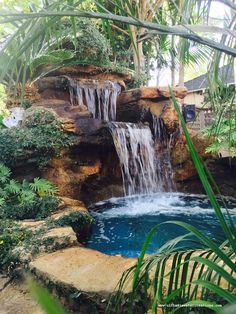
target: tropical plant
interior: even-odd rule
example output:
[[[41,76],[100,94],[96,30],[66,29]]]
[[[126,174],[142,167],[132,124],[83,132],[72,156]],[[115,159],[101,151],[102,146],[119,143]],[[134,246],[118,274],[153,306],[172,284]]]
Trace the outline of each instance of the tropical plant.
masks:
[[[197,25],[195,29],[192,24],[188,25],[184,24],[172,26],[168,24],[163,24],[163,21],[158,22],[158,15],[155,9],[161,5],[161,9],[163,8],[162,1],[155,2],[155,4],[151,1],[138,1],[134,7],[131,1],[126,0],[111,4],[116,7],[115,14],[109,10],[106,6],[99,5],[101,12],[97,12],[92,5],[90,10],[85,11],[80,2],[70,1],[56,1],[47,5],[41,9],[35,9],[29,13],[9,12],[5,11],[0,14],[0,25],[11,25],[13,32],[9,35],[5,35],[0,53],[0,59],[3,66],[1,73],[0,81],[3,82],[6,77],[10,85],[15,85],[21,76],[21,84],[25,84],[28,69],[32,59],[36,57],[32,52],[38,51],[40,47],[47,47],[49,43],[54,40],[56,44],[60,43],[60,39],[65,35],[64,21],[67,19],[71,20],[72,28],[72,33],[76,39],[75,27],[77,18],[101,19],[105,21],[112,21],[119,24],[119,28],[125,27],[128,31],[129,35],[133,38],[132,43],[133,51],[139,56],[139,60],[135,61],[138,69],[143,69],[144,65],[143,56],[143,43],[139,39],[140,35],[146,35],[146,29],[152,30],[151,36],[164,35],[178,36],[227,53],[236,56],[236,52],[232,47],[200,35],[200,32],[220,33],[227,34],[233,38],[235,34],[233,29]],[[19,65],[18,63],[22,55],[27,62],[20,64],[21,72],[18,71]],[[197,1],[199,7],[203,7],[207,0]],[[228,5],[232,5],[225,2]]]
[[[9,275],[11,274],[14,268],[18,265],[19,265],[19,257],[17,253],[13,252],[14,248],[17,246],[22,244],[22,242],[28,238],[32,237],[32,231],[26,229],[20,226],[15,222],[11,220],[5,219],[0,219],[0,271],[4,271]]]
[[[6,166],[0,162],[0,219],[19,219],[38,218],[45,217],[51,212],[56,210],[59,204],[59,199],[55,195],[57,191],[56,187],[46,180],[45,179],[35,178],[31,184],[25,180],[21,183],[11,178],[12,173],[10,169]]]
[[[149,0],[142,0],[134,2],[128,0],[110,1],[104,1],[102,0],[97,2],[100,12],[108,12],[129,17],[130,16],[136,19],[144,20],[148,21],[152,21],[156,13],[163,3],[162,0],[155,1]],[[114,30],[120,34],[127,36],[129,40],[132,52],[133,61],[135,70],[137,75],[141,75],[145,74],[146,70],[145,50],[145,46],[143,41],[139,41],[139,39],[145,32],[145,28],[127,24],[117,25],[117,23],[109,23],[108,21],[104,21],[103,24],[111,39],[111,42],[114,42],[113,35]]]
[[[223,153],[225,152],[228,156],[235,157],[236,157],[236,121],[234,116],[229,116],[228,118],[224,118],[218,123],[215,122],[208,127],[203,130],[204,137],[205,136],[214,138],[214,142],[209,146],[206,148],[206,152],[211,153],[215,153],[215,152],[219,153]]]

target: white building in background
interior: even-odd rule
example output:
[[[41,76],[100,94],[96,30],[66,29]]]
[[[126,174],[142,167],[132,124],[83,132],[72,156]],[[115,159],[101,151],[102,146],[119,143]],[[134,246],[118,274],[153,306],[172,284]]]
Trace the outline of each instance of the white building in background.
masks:
[[[196,111],[196,120],[188,124],[190,128],[197,131],[209,125],[212,120],[211,109],[210,105],[207,106],[203,103],[206,95],[206,91],[208,87],[208,79],[207,74],[205,74],[195,78],[184,83],[185,87],[188,89],[188,93],[184,100],[184,105],[195,105]],[[236,63],[233,65],[225,65],[219,69],[219,75],[225,84],[230,85],[235,85],[236,81]]]

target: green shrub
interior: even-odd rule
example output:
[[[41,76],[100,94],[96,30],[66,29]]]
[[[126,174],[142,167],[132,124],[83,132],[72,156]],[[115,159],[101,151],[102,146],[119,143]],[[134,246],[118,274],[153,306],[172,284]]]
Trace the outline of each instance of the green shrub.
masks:
[[[39,228],[33,229],[24,228],[14,221],[7,219],[0,219],[0,272],[4,272],[13,277],[15,268],[25,265],[30,261],[35,254],[42,252],[52,252],[58,249],[67,247],[68,241],[67,237],[64,237],[64,240],[60,243],[58,243],[57,238],[52,237],[48,237],[44,238],[45,233],[48,231],[48,228],[44,225]]]
[[[231,118],[226,119],[228,118],[221,119],[221,122],[215,121],[212,124],[212,125],[202,130],[203,133],[205,137],[213,137],[214,141],[211,145],[207,147],[206,152],[212,153],[219,152],[222,150],[226,150],[232,157],[236,157],[236,122],[235,117],[229,117]]]
[[[58,154],[62,148],[67,147],[73,142],[73,136],[65,134],[62,129],[60,124],[55,117],[50,111],[42,109],[38,109],[27,116],[24,122],[23,127],[19,128],[4,129],[0,129],[0,162],[4,163],[8,166],[13,166],[18,162],[23,160],[32,159],[40,167],[44,167],[52,157]]]
[[[75,50],[75,55],[74,59],[70,59],[69,62],[65,61],[64,64],[71,63],[72,60],[76,60],[78,62],[93,64],[106,65],[110,63],[111,49],[109,40],[101,33],[98,26],[85,19],[78,19],[76,25],[78,31],[76,35],[77,39],[76,41],[73,34],[69,37],[66,38],[62,44],[62,47],[68,50]],[[70,21],[66,21],[69,22],[65,26],[65,28],[71,29]]]
[[[74,212],[70,214],[63,216],[57,220],[55,221],[55,225],[62,226],[70,226],[76,228],[82,228],[85,226],[91,225],[94,221],[94,220],[90,214],[86,211],[80,211],[78,212]]]
[[[27,239],[30,239],[32,235],[32,231],[26,229],[20,226],[14,222],[10,220],[4,220],[0,219],[0,271],[6,271],[7,273],[11,273],[14,268],[19,264],[19,257],[18,253],[14,252],[14,248],[18,247],[16,246],[21,246],[23,242]]]
[[[32,105],[30,101],[26,99],[21,102],[21,107],[26,110],[30,108]]]
[[[54,196],[57,190],[51,183],[43,179],[35,178],[33,182],[30,183],[25,180],[21,183],[11,178],[11,172],[9,168],[4,165],[5,164],[0,163],[0,218],[9,219],[30,219],[41,218],[46,217],[49,213],[56,210],[59,204],[59,199]]]
[[[37,196],[33,198],[31,203],[25,203],[25,202],[17,204],[13,204],[10,202],[4,204],[0,210],[1,215],[5,218],[12,219],[22,220],[23,219],[36,219],[45,218],[51,212],[55,211],[58,207],[59,203],[59,199],[56,197],[52,196],[38,197]]]

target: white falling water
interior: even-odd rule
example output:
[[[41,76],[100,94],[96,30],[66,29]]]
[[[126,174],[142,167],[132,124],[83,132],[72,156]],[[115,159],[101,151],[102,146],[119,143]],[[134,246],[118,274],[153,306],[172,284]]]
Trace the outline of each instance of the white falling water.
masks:
[[[159,190],[159,187],[156,174],[154,145],[150,128],[140,123],[140,124],[117,122],[109,122],[109,128],[111,132],[116,150],[119,158],[122,174],[124,190],[126,195],[141,194],[150,194]]]
[[[154,142],[156,152],[155,153],[155,164],[157,171],[157,175],[160,188],[161,187],[160,191],[172,191],[177,190],[173,179],[173,171],[171,161],[171,154],[170,156],[172,141],[172,135],[169,136],[164,123],[162,119],[152,115],[152,126]]]
[[[116,118],[116,107],[117,97],[122,89],[119,84],[108,81],[101,81],[101,82],[94,80],[87,80],[83,83],[82,81],[77,81],[69,78],[69,83],[70,101],[72,106],[76,106],[87,107],[92,114],[94,118],[100,119],[106,121],[114,121]]]

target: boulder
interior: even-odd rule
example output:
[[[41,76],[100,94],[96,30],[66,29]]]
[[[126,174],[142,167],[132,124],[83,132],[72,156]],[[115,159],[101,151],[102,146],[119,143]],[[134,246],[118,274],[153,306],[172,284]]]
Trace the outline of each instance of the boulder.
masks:
[[[69,197],[76,198],[80,195],[81,189],[82,184],[91,176],[98,175],[101,170],[101,161],[95,156],[89,156],[85,152],[82,156],[78,155],[74,158],[69,151],[65,151],[67,152],[62,153],[60,157],[55,158],[51,160],[47,168],[44,172],[44,177],[51,182],[58,186],[60,195]],[[88,156],[89,160],[86,160],[86,156]]]
[[[39,257],[30,264],[31,272],[41,281],[47,284],[58,296],[65,303],[70,305],[70,309],[79,311],[80,314],[91,313],[104,313],[107,303],[112,295],[119,287],[118,283],[122,276],[124,271],[136,264],[137,259],[131,258],[126,258],[119,256],[112,256],[106,255],[97,251],[80,247],[69,248]],[[173,266],[174,254],[166,259],[165,270],[165,274],[169,274]],[[162,292],[167,297],[170,276],[166,275],[163,281]],[[122,290],[122,294],[128,294],[132,288],[132,280],[128,280]],[[133,313],[144,314],[142,306],[137,302],[133,309]],[[193,276],[193,280],[198,279],[202,267],[197,267],[194,272]],[[149,280],[152,281],[155,277],[155,272],[156,268],[152,267],[149,273]],[[191,257],[197,256],[201,256],[207,252],[199,250],[191,254]],[[187,252],[181,255],[181,263],[190,258]],[[222,288],[227,289],[228,285],[227,281],[222,278],[221,283]],[[189,265],[190,272],[194,266],[194,262],[190,260]],[[126,313],[125,306],[125,302],[120,305],[124,307],[122,312]],[[151,264],[146,255],[146,263]],[[74,299],[71,298],[71,291],[73,291]],[[120,303],[124,300],[120,294]],[[228,267],[224,267],[226,271],[230,271]],[[217,279],[212,279],[214,284]],[[198,291],[199,297],[202,291]],[[148,293],[152,294],[151,288]],[[193,291],[194,287],[191,287],[191,292]]]
[[[78,244],[79,244],[75,233],[71,227],[57,227],[59,228],[54,228],[50,230],[43,235],[42,239],[46,240],[49,239],[53,239],[54,243],[53,242],[54,247],[69,247],[78,246]]]
[[[118,105],[119,105],[136,102],[139,100],[144,99],[151,99],[156,101],[160,101],[166,99],[170,99],[170,93],[168,87],[158,87],[160,88],[154,87],[142,87],[140,88],[126,91],[121,93],[121,94],[118,98]],[[183,99],[187,94],[187,89],[184,87],[174,87],[173,89],[173,93],[176,98],[178,98]]]
[[[62,209],[68,206],[73,206],[82,207],[86,209],[86,208],[83,202],[79,200],[75,199],[73,199],[66,197],[60,197],[61,203],[60,201],[59,209]]]
[[[180,134],[171,153],[171,158],[173,166],[183,164],[188,161],[191,160],[191,154],[188,147],[184,134]],[[212,142],[212,140],[208,138],[202,137],[199,133],[191,132],[190,131],[190,135],[195,148],[200,156],[204,159],[214,156],[214,155],[207,153],[206,154],[206,149]]]
[[[135,264],[136,259],[130,258],[126,258],[119,256],[112,256],[106,255],[97,251],[81,247],[75,247],[40,256],[30,263],[30,268],[33,274],[41,281],[48,284],[57,294],[61,301],[66,304],[70,304],[70,308],[75,310],[82,314],[89,313],[103,313],[107,304],[108,300],[111,295],[117,288],[117,284],[121,277],[124,271]],[[126,286],[126,292],[130,291],[130,286]],[[71,297],[72,291],[75,298]]]
[[[82,79],[96,79],[103,80],[118,81],[122,81],[126,83],[129,83],[132,79],[132,74],[127,72],[123,73],[107,68],[98,67],[93,65],[77,65],[75,66],[67,66],[59,68],[55,70],[52,70],[52,67],[48,66],[45,70],[50,73],[47,75],[50,77],[54,77],[67,75],[74,78],[74,77]]]
[[[53,213],[48,217],[54,221],[58,221],[60,219],[68,217],[72,214],[77,213],[86,213],[88,212],[87,208],[83,205],[84,206],[66,206],[66,207],[62,209],[58,208],[60,209],[54,213]]]
[[[68,121],[70,119],[74,121],[75,120],[81,118],[89,118],[91,117],[91,113],[89,112],[87,108],[82,108],[79,106],[71,106],[70,102],[65,100],[59,99],[43,99],[39,101],[35,103],[34,103],[32,108],[38,109],[41,108],[45,108],[49,110],[52,110],[59,118],[63,119],[62,122],[64,121]]]
[[[151,115],[155,116],[162,119],[167,128],[169,134],[173,133],[177,131],[179,127],[179,121],[177,113],[170,98],[170,93],[167,87],[162,87],[158,88],[152,87],[140,87],[142,88],[127,91],[122,93],[118,96],[117,107],[117,121],[131,122],[135,123],[140,121],[152,123],[152,119]],[[183,98],[184,98],[187,92],[187,89],[179,87],[173,88],[173,92],[178,101]]]
[[[171,100],[169,103],[164,106],[162,111],[159,117],[160,118],[162,119],[169,133],[173,133],[179,129],[179,120],[178,115],[176,111],[172,102]],[[151,111],[155,116],[156,114]]]
[[[24,220],[16,222],[21,226],[25,228],[32,229],[37,230],[35,229],[40,229],[43,225],[44,227],[44,220]]]
[[[184,135],[180,134],[173,147],[171,153],[171,161],[174,168],[174,177],[175,181],[184,181],[192,179],[197,176],[197,172],[195,167]],[[213,154],[206,153],[206,148],[211,144],[211,139],[202,137],[199,133],[197,133],[190,131],[191,138],[194,145],[200,157],[204,160],[211,158],[216,158]]]
[[[70,101],[69,87],[74,85],[74,83],[87,88],[106,89],[112,89],[116,84],[119,89],[124,90],[125,88],[125,82],[117,80],[99,79],[92,79],[86,78],[84,79],[79,77],[67,76],[51,76],[49,77],[44,77],[39,79],[34,83],[39,92],[42,99],[60,99],[66,101]]]
[[[21,227],[29,229],[31,233],[31,243],[28,238],[26,241],[22,241],[19,246],[15,247],[12,252],[18,256],[21,263],[27,264],[39,254],[47,252],[53,252],[59,249],[81,245],[87,241],[90,235],[90,228],[93,220],[83,202],[78,200],[72,199],[67,197],[63,197],[58,208],[55,212],[49,214],[49,216],[43,220],[38,221],[32,220],[16,221]]]

